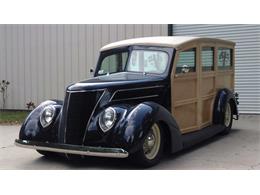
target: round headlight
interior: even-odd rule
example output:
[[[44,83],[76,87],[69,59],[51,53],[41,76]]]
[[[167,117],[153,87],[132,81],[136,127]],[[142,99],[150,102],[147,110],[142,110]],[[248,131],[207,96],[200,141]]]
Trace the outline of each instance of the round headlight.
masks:
[[[104,109],[106,110],[102,112],[99,118],[99,125],[102,131],[105,132],[111,129],[113,126],[115,122],[116,118],[116,112],[114,108],[110,107],[106,109]]]
[[[55,107],[51,105],[47,106],[43,109],[43,110],[40,117],[40,122],[42,126],[42,127],[46,128],[45,127],[49,126],[52,122],[55,115],[55,111],[56,111]]]

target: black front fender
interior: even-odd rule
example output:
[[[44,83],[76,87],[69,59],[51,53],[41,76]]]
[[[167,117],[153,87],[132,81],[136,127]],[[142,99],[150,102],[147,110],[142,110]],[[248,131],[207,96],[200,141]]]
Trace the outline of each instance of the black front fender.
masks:
[[[98,114],[95,118],[90,125],[88,129],[88,133],[84,144],[87,145],[92,145],[95,141],[96,145],[112,147],[119,147],[124,149],[130,153],[134,153],[142,147],[143,140],[144,140],[150,130],[151,126],[155,123],[158,123],[166,135],[165,139],[168,139],[170,143],[170,151],[174,152],[182,149],[181,132],[180,134],[179,128],[175,120],[172,116],[170,112],[160,105],[156,103],[152,102],[144,102],[132,107],[128,105],[113,105],[112,107],[117,111],[118,119],[113,129],[106,133],[103,133],[99,127],[98,122]]]
[[[19,139],[24,140],[38,141],[47,142],[57,142],[58,129],[60,118],[61,110],[63,102],[58,100],[48,100],[42,103],[30,113],[23,124],[22,124],[19,135]],[[44,107],[49,106],[47,105],[52,105],[56,108],[56,112],[55,117],[52,123],[49,127],[43,128],[40,123],[40,115]]]

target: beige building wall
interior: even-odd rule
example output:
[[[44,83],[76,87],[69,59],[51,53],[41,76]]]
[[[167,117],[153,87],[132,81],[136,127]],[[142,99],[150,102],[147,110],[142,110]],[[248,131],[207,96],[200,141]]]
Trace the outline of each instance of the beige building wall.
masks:
[[[7,109],[26,109],[26,103],[32,101],[37,105],[47,99],[63,99],[65,87],[69,84],[90,77],[89,69],[92,67],[94,68],[99,54],[99,49],[104,45],[119,40],[136,37],[167,35],[167,25],[118,25],[115,24],[111,25],[0,25],[0,80],[7,80],[11,83],[8,88]],[[0,104],[2,108],[2,100],[0,97]]]

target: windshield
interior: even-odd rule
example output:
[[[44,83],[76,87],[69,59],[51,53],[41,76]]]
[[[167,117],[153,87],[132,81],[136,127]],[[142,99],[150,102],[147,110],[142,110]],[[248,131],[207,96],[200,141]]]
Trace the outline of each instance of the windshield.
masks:
[[[114,54],[109,55],[103,58],[104,59],[100,62],[99,69],[97,72],[97,75],[107,75],[120,72],[134,72],[151,73],[160,74],[164,73],[167,67],[169,57],[167,53],[163,51],[147,50],[133,50],[130,52],[121,52]]]

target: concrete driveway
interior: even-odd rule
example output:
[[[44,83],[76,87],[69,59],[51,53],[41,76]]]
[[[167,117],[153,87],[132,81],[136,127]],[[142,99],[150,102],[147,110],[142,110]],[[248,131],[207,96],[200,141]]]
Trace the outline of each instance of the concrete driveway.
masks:
[[[233,130],[228,136],[217,136],[198,145],[190,149],[180,152],[177,154],[165,156],[160,164],[149,169],[175,169],[182,170],[195,169],[199,170],[204,169],[260,169],[260,116],[241,116],[239,121],[234,121]],[[48,159],[42,156],[33,150],[16,147],[13,143],[19,132],[19,126],[0,126],[0,169],[138,169],[123,159],[116,159],[98,158],[90,157],[83,161],[77,163],[73,163],[61,158]]]

